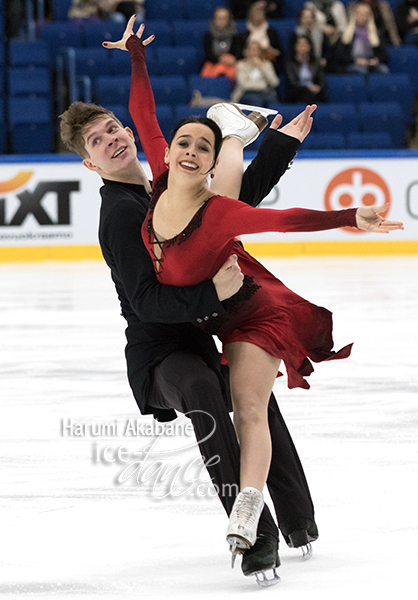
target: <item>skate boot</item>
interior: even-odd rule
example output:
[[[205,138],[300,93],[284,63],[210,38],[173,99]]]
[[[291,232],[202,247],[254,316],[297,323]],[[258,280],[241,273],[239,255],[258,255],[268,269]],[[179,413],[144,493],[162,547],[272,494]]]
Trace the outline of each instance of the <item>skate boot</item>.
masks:
[[[257,529],[258,523],[264,504],[263,494],[257,489],[253,487],[247,486],[240,492],[235,500],[230,517],[226,537],[232,553],[231,562],[232,569],[233,568],[237,552],[243,553],[247,549],[254,545],[257,535]]]
[[[213,105],[208,111],[206,116],[215,121],[221,129],[223,138],[230,137],[235,137],[239,139],[243,142],[244,147],[252,143],[264,129],[268,125],[268,121],[264,114],[273,114],[277,111],[242,105],[226,103],[221,103]],[[250,115],[246,115],[240,108],[251,110],[255,109]]]
[[[258,585],[265,587],[271,586],[277,584],[280,580],[276,570],[280,565],[280,561],[278,553],[278,540],[270,534],[260,534],[252,547],[244,553],[241,567],[245,576],[255,575]],[[273,570],[273,577],[268,578],[266,574],[269,570]]]
[[[303,523],[306,528],[295,530],[284,536],[287,544],[290,548],[300,548],[302,552],[302,560],[308,560],[312,555],[312,547],[311,543],[318,538],[318,530],[314,521],[301,519],[299,525]]]

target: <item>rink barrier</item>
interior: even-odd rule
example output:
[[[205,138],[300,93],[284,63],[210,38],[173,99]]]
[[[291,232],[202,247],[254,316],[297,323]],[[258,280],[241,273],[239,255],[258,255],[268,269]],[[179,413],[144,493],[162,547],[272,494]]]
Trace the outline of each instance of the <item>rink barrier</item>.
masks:
[[[249,253],[258,258],[272,258],[302,256],[350,256],[407,255],[418,254],[418,241],[376,241],[342,242],[336,241],[328,242],[260,242],[247,242],[243,245]],[[81,245],[79,246],[50,246],[28,247],[14,247],[0,248],[0,262],[9,262],[76,261],[91,260],[95,261],[104,259],[99,245]]]
[[[418,150],[398,150],[394,151],[338,151],[300,151],[291,168],[263,202],[263,207],[284,209],[296,206],[319,210],[326,210],[388,202],[391,206],[388,218],[405,222],[405,231],[380,236],[351,229],[298,234],[266,234],[242,236],[246,249],[257,257],[278,257],[336,255],[381,255],[418,254]],[[15,262],[103,260],[97,237],[101,181],[97,174],[85,169],[79,156],[68,154],[55,155],[14,155],[0,156],[0,262]],[[143,154],[138,154],[139,159],[149,177],[150,171]],[[246,165],[255,154],[245,154]]]

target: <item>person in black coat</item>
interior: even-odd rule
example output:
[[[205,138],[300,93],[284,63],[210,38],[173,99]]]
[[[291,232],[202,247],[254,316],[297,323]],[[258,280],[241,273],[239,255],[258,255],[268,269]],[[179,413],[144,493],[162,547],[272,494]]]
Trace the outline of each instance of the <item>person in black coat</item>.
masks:
[[[395,18],[399,33],[404,44],[409,45],[413,45],[418,44],[418,0],[405,0],[398,3],[396,7]]]
[[[296,41],[293,50],[293,57],[286,60],[286,75],[289,83],[287,101],[293,103],[308,103],[325,102],[327,99],[327,87],[325,75],[322,67],[319,61],[315,56],[312,40],[306,35],[301,35],[296,37]]]

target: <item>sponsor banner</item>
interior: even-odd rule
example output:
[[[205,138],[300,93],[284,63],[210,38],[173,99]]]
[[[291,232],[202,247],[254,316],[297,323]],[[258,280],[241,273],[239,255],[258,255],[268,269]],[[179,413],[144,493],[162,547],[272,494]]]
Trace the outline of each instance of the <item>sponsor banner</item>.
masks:
[[[402,220],[405,224],[405,231],[395,232],[387,236],[360,232],[354,229],[343,229],[310,233],[267,233],[243,236],[243,240],[252,243],[299,243],[336,241],[340,242],[391,241],[405,242],[418,240],[418,157],[403,158],[357,158],[323,159],[297,158],[278,185],[263,202],[261,206],[280,209],[300,207],[322,210],[327,210],[361,206],[375,206],[390,205],[385,213],[389,219]],[[54,162],[0,163],[0,249],[48,247],[76,247],[98,246],[97,234],[100,204],[99,188],[103,183],[98,175],[86,169],[80,161],[60,162],[54,156]],[[148,165],[142,162],[146,172],[150,176]]]
[[[382,240],[388,241],[418,240],[418,158],[333,159],[297,159],[283,177],[279,184],[263,202],[261,206],[282,209],[298,207],[320,210],[336,210],[353,207],[389,205],[387,210],[382,214],[391,220],[404,221],[405,230],[393,232],[388,235],[379,235],[360,231],[352,228],[340,229],[311,233],[266,233],[248,236],[243,236],[243,240],[254,242],[286,242],[327,241],[358,242]]]

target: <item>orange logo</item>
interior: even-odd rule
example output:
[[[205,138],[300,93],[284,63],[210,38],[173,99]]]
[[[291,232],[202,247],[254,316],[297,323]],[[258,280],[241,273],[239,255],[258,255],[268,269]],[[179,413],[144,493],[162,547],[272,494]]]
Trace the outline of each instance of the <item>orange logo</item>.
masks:
[[[4,181],[0,181],[0,193],[2,194],[10,192],[26,184],[33,175],[33,171],[21,171],[14,177],[8,180]]]
[[[391,197],[389,189],[383,178],[378,174],[372,170],[361,167],[356,167],[345,170],[336,175],[329,184],[326,190],[324,200],[326,210],[337,210],[345,208],[368,206],[381,206],[391,201]],[[346,230],[352,233],[365,233],[362,231],[347,227]],[[390,205],[388,209],[381,215],[386,216],[390,209]]]

